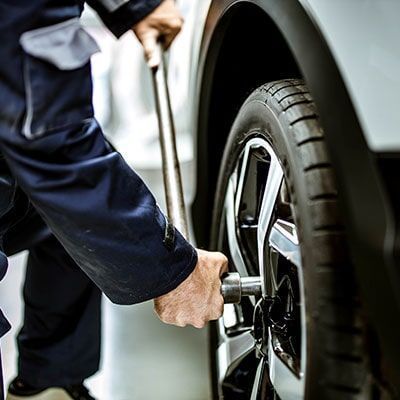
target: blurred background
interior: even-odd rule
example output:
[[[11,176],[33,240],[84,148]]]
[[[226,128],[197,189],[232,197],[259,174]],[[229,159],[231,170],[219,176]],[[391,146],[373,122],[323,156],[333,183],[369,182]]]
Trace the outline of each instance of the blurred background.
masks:
[[[210,398],[208,378],[207,331],[190,328],[180,329],[162,324],[153,313],[151,302],[131,307],[116,306],[103,299],[103,337],[101,371],[88,381],[92,394],[100,400],[169,400],[202,400]],[[108,137],[149,186],[163,209],[164,198],[157,124],[154,113],[153,95],[150,84],[150,74],[143,60],[142,49],[132,34],[127,34],[118,41],[105,29],[90,10],[86,10],[83,19],[86,29],[94,36],[101,48],[101,52],[93,56],[92,61],[94,84],[94,103],[97,117]],[[0,300],[3,310],[13,327],[2,341],[3,366],[6,386],[15,377],[17,356],[15,338],[21,324],[23,309],[21,290],[24,277],[26,252],[11,258],[8,274],[0,284]],[[193,153],[189,132],[182,132],[178,115],[177,123],[179,134],[178,150],[181,160],[186,199],[190,202],[193,177]],[[188,45],[188,40],[183,32],[175,45],[181,49]],[[179,107],[179,96],[173,96],[174,105]],[[190,18],[189,10],[181,9],[186,18]],[[185,72],[171,69],[169,73],[180,74]]]

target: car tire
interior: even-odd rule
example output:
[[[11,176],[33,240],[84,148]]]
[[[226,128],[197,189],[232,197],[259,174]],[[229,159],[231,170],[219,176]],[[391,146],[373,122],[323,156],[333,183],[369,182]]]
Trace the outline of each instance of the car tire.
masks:
[[[221,336],[221,322],[214,323],[210,328],[210,355],[215,398],[237,399],[254,398],[266,398],[328,400],[347,400],[370,399],[372,388],[365,336],[365,325],[352,266],[349,256],[344,228],[338,205],[338,196],[334,170],[326,148],[324,134],[315,105],[307,87],[302,80],[283,80],[263,85],[252,93],[239,111],[230,133],[221,165],[214,206],[212,229],[212,247],[216,250],[227,252],[232,270],[237,270],[228,246],[221,237],[221,228],[225,223],[225,206],[228,186],[233,173],[243,162],[243,152],[249,140],[262,140],[273,150],[282,169],[286,194],[290,201],[291,217],[296,228],[301,256],[301,277],[304,293],[304,325],[306,341],[304,391],[292,396],[275,390],[269,377],[268,366],[263,370],[263,377],[258,383],[261,387],[255,392],[253,387],[240,387],[246,380],[242,377],[247,374],[247,379],[252,381],[256,373],[255,368],[260,352],[256,349],[249,364],[254,366],[252,371],[245,371],[246,367],[241,367],[239,383],[231,370],[228,385],[218,372],[218,360],[223,340]],[[252,251],[239,240],[239,245],[244,259],[248,260]],[[241,333],[245,328],[252,329],[251,324],[241,321],[236,327]],[[235,307],[253,307],[246,299],[243,304]],[[241,228],[235,225],[234,235],[241,235]],[[232,328],[227,337],[235,338],[237,334]],[[235,214],[235,220],[239,225],[239,216]],[[249,271],[249,275],[254,275],[258,271]]]

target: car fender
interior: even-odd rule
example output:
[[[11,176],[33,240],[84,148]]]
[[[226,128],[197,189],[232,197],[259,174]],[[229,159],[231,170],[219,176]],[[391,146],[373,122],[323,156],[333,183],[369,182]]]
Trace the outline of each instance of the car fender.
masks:
[[[328,3],[320,1],[264,0],[219,0],[211,3],[202,40],[199,62],[197,93],[199,99],[204,98],[214,71],[216,55],[223,35],[225,21],[224,16],[240,3],[252,3],[268,14],[282,33],[293,54],[315,100],[325,132],[328,148],[337,177],[339,194],[351,251],[365,307],[380,337],[390,368],[395,376],[400,377],[400,367],[398,362],[400,351],[397,340],[400,334],[400,326],[394,326],[393,319],[400,315],[400,287],[394,255],[395,226],[393,212],[373,154],[370,150],[400,149],[400,135],[395,136],[394,131],[398,116],[391,116],[385,123],[381,122],[387,131],[387,135],[380,135],[382,129],[378,132],[379,113],[385,108],[386,100],[392,101],[395,93],[389,93],[379,105],[364,96],[366,88],[364,79],[372,79],[374,64],[360,72],[344,43],[334,44],[336,36],[331,24],[325,23],[331,9],[337,8],[336,17],[347,11],[348,4],[341,6],[339,2],[331,2],[331,8],[322,6]],[[208,134],[201,129],[203,119],[207,118],[207,104],[200,104],[198,113],[199,137]],[[382,74],[373,81],[374,86],[385,81],[387,87],[393,76]],[[350,32],[356,20],[337,21],[336,31],[340,29],[340,23],[349,24],[344,30]],[[373,10],[373,2],[355,2]],[[356,52],[365,61],[369,52]],[[357,7],[352,3],[352,17],[356,18]],[[206,157],[199,144],[198,157]],[[356,36],[361,40],[364,35],[359,31]],[[366,77],[353,77],[358,72]],[[377,107],[374,114],[370,115],[372,107]],[[366,30],[367,21],[360,25]],[[385,115],[392,114],[391,108]],[[259,38],[261,47],[263,38]],[[343,35],[342,42],[347,37]]]

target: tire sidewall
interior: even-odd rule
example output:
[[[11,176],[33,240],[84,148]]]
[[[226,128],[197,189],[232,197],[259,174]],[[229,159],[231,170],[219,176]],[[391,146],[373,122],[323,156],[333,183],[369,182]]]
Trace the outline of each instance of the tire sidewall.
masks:
[[[293,212],[301,249],[305,298],[306,320],[306,334],[307,340],[306,347],[307,363],[305,399],[321,399],[320,395],[315,391],[315,386],[308,383],[315,382],[320,366],[319,356],[320,352],[317,329],[318,313],[318,280],[314,270],[312,226],[310,226],[310,212],[307,202],[306,183],[301,173],[302,167],[295,141],[290,133],[291,126],[285,119],[284,112],[278,109],[266,92],[262,90],[256,90],[246,101],[239,112],[232,127],[227,143],[222,161],[217,187],[212,227],[211,242],[212,248],[217,249],[218,231],[223,210],[226,190],[229,178],[246,143],[251,137],[261,137],[267,140],[274,150],[281,164],[286,182],[294,205]]]

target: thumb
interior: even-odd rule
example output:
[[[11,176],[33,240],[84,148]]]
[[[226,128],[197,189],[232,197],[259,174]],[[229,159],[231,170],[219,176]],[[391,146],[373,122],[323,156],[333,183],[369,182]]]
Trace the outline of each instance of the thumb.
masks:
[[[160,64],[161,54],[161,50],[160,46],[158,42],[158,35],[156,30],[154,33],[148,34],[141,38],[142,43],[144,50],[146,60],[150,68],[156,67]]]

